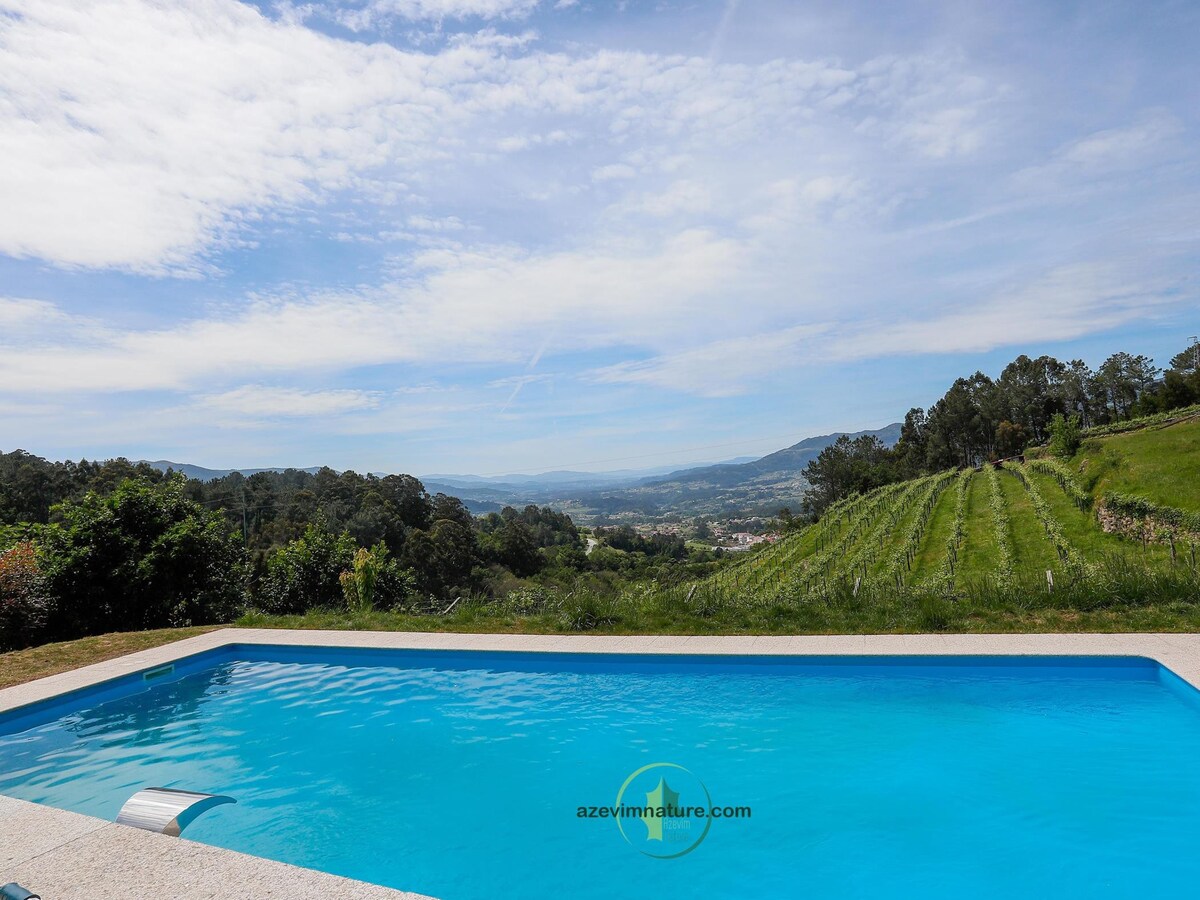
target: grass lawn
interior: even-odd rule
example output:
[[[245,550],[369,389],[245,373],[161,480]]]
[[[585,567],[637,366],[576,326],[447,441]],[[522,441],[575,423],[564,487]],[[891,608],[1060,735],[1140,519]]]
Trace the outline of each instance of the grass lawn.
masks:
[[[208,626],[107,634],[20,650],[0,654],[0,688],[6,687],[59,673],[214,630],[220,626]]]
[[[868,557],[868,577],[878,577],[884,575],[890,571],[895,552],[903,547],[907,532],[919,513],[919,504],[914,500],[924,492],[918,491],[912,495],[912,499],[902,508],[894,525],[889,523],[877,540],[875,549]]]
[[[1141,564],[1147,563],[1165,565],[1171,560],[1168,547],[1160,544],[1151,544],[1144,548],[1140,543],[1124,539],[1116,535],[1106,533],[1096,526],[1096,521],[1093,513],[1079,509],[1064,493],[1052,476],[1030,471],[1029,476],[1061,524],[1064,536],[1088,559],[1097,559],[1109,555],[1127,556]]]
[[[908,579],[909,583],[918,583],[936,574],[941,569],[948,552],[947,545],[952,536],[958,492],[958,481],[952,481],[941,493],[926,529],[925,535]]]
[[[1039,573],[1043,579],[1046,569],[1058,570],[1061,564],[1053,545],[1047,538],[1044,527],[1037,515],[1027,492],[1015,475],[1004,470],[1000,475],[1001,488],[1006,501],[1009,514],[1010,532],[1014,549],[1016,571],[1033,571]]]
[[[989,501],[990,487],[984,473],[974,475],[968,489],[967,508],[964,526],[964,541],[959,553],[959,561],[955,578],[956,584],[993,577],[996,573],[999,558]]]
[[[1097,495],[1106,490],[1142,496],[1158,504],[1200,512],[1200,420],[1193,420],[1164,428],[1153,428],[1105,438],[1101,441],[1087,441],[1070,465],[1077,471],[1081,471],[1080,480]]]

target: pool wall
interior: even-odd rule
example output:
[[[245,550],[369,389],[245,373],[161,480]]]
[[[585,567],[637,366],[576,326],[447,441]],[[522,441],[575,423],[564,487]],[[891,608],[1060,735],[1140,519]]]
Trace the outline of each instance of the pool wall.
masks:
[[[567,666],[635,665],[639,667],[726,665],[753,667],[793,664],[808,666],[902,666],[908,671],[956,666],[1059,669],[1070,666],[1074,673],[1157,680],[1189,702],[1200,703],[1200,635],[1185,634],[738,636],[587,636],[337,632],[243,629],[225,629],[1,690],[0,730],[11,731],[52,717],[81,700],[120,695],[142,681],[178,677],[228,658],[317,660],[325,649],[337,648],[337,656],[368,664],[401,650],[445,665],[478,663],[481,656],[504,656],[506,665]],[[413,895],[181,839],[152,834],[83,815],[0,796],[0,881],[15,880],[46,896],[62,898],[152,896],[166,900],[228,895],[398,900]]]

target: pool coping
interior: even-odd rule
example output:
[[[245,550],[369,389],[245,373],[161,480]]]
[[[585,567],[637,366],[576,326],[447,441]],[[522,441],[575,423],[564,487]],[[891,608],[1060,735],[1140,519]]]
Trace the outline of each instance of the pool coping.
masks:
[[[247,644],[378,649],[582,653],[810,656],[1105,656],[1140,657],[1155,661],[1200,691],[1200,634],[958,634],[735,636],[545,635],[338,631],[226,628],[0,690],[0,713],[226,646]],[[229,896],[323,898],[330,900],[422,900],[421,896],[178,838],[165,837],[80,814],[0,796],[0,884],[13,879],[38,893],[63,900],[146,895],[165,900]]]

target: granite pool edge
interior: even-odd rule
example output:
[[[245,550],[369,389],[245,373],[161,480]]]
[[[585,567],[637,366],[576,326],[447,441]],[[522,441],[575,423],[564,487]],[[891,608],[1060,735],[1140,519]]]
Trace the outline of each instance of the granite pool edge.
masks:
[[[778,655],[1077,656],[1132,656],[1152,659],[1200,691],[1200,634],[968,634],[789,636],[670,636],[538,635],[331,631],[227,628],[0,690],[0,713],[228,645],[251,644],[408,649],[585,653]],[[190,900],[231,896],[384,900],[423,900],[417,895],[181,839],[153,834],[92,817],[0,796],[0,884],[13,879],[46,896],[62,900],[151,896],[161,900]]]

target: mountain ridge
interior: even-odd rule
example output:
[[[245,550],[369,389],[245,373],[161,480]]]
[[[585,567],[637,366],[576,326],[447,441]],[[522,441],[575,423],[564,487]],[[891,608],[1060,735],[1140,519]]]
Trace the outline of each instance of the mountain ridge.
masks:
[[[532,475],[486,476],[425,475],[419,476],[428,491],[457,495],[474,514],[496,511],[506,506],[543,505],[562,509],[584,522],[623,518],[642,519],[675,515],[710,516],[774,515],[782,506],[800,507],[807,484],[803,475],[804,467],[844,434],[852,438],[873,434],[889,447],[899,439],[900,423],[893,423],[878,429],[810,436],[765,456],[657,472],[652,469],[588,473],[559,470]],[[169,468],[195,478],[209,481],[238,471],[247,476],[263,471],[284,472],[289,467],[267,467],[248,469],[215,469],[164,460],[142,461],[162,470]],[[310,467],[299,471],[316,472],[322,467]]]

